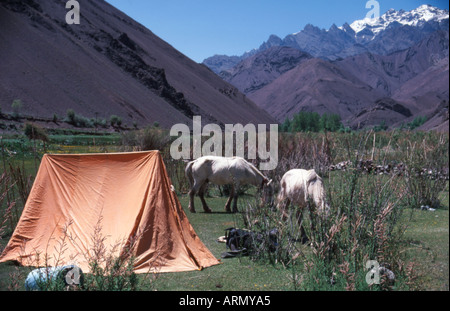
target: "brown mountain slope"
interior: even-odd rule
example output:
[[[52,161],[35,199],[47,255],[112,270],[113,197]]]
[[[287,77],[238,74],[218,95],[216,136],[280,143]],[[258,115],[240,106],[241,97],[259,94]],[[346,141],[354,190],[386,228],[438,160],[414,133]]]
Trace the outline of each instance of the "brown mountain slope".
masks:
[[[426,129],[443,129],[447,128],[438,124],[440,119],[445,124],[445,120],[439,117],[446,114],[441,102],[448,102],[449,95],[448,40],[448,31],[437,31],[417,44],[403,51],[384,56],[375,55],[367,53],[336,62],[338,66],[352,73],[357,74],[359,79],[374,88],[385,96],[389,96],[392,98],[384,98],[377,100],[374,104],[353,117],[350,123],[354,126],[373,126],[382,122],[393,127],[397,127],[412,121],[417,117],[426,116],[429,121],[421,128]]]
[[[281,122],[302,110],[324,113],[339,114],[346,125],[356,128],[375,126],[384,123],[389,126],[397,126],[411,121],[416,117],[430,113],[444,100],[448,100],[448,31],[436,31],[421,41],[407,49],[387,55],[378,55],[366,53],[333,62],[305,57],[298,57],[303,53],[290,48],[273,47],[254,55],[232,68],[224,78],[244,92],[256,103]],[[278,56],[290,54],[291,58]],[[290,59],[299,60],[295,63],[289,62]],[[278,68],[287,69],[282,71]]]
[[[355,75],[362,81],[381,92],[385,96],[393,96],[403,84],[424,72],[429,68],[434,66],[443,59],[448,58],[449,44],[448,31],[436,31],[418,43],[405,50],[387,55],[378,55],[369,53],[365,53],[350,57],[336,62],[338,66]]]
[[[230,70],[221,72],[220,76],[226,81],[238,87],[243,92],[248,95],[269,84],[284,73],[292,69],[301,63],[312,58],[312,56],[293,48],[276,46],[277,47],[272,47],[244,60]]]
[[[440,105],[442,101],[448,101],[449,97],[449,61],[447,56],[420,74],[405,83],[393,94],[393,99],[406,103],[415,114],[421,114],[423,115],[435,109]]]
[[[13,100],[19,99],[24,103],[20,113],[41,117],[64,116],[69,108],[87,117],[109,118],[113,114],[122,117],[125,123],[145,125],[157,121],[163,126],[169,127],[176,123],[189,123],[194,115],[202,115],[204,122],[227,123],[271,123],[275,120],[249,100],[234,87],[223,81],[203,65],[199,65],[177,51],[150,31],[104,1],[81,1],[81,25],[68,25],[65,21],[66,12],[65,2],[56,0],[40,1],[29,0],[25,1],[0,0],[0,106],[2,112],[10,111]]]
[[[319,59],[310,59],[302,63],[293,69],[285,73],[268,85],[248,96],[281,122],[287,117],[291,118],[294,114],[304,110],[318,112],[319,114],[328,113],[332,113],[339,114],[343,120],[347,119],[373,103],[374,98],[380,98],[380,94],[348,72],[329,62]]]

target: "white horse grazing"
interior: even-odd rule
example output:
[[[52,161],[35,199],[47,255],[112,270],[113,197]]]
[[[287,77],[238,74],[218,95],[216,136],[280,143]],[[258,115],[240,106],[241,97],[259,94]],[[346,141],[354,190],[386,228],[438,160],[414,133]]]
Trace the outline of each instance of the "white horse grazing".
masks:
[[[296,217],[301,230],[302,242],[306,242],[307,240],[306,234],[302,225],[303,213],[305,207],[307,207],[310,199],[318,210],[318,214],[326,217],[329,212],[329,207],[325,202],[325,193],[322,180],[320,176],[318,176],[314,170],[293,169],[285,173],[280,183],[281,188],[278,197],[278,202],[277,206],[283,214],[283,220],[288,219],[288,209],[290,204],[298,207]],[[310,211],[314,208],[310,205]]]
[[[194,199],[195,194],[199,195],[205,212],[210,213],[211,209],[207,205],[204,196],[208,182],[218,185],[230,185],[232,186],[229,198],[225,206],[226,212],[231,212],[230,206],[233,199],[233,212],[238,212],[237,208],[238,190],[240,185],[249,184],[256,186],[267,193],[271,194],[271,181],[265,176],[254,166],[243,158],[237,157],[228,158],[215,156],[204,156],[188,163],[184,172],[190,183],[191,187],[189,194],[190,197],[189,210],[195,214]]]

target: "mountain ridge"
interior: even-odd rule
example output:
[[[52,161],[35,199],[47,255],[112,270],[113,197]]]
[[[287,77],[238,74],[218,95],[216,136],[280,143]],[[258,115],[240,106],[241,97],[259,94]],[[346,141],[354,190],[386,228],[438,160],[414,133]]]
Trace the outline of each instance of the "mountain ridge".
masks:
[[[104,1],[87,1],[82,3],[83,8],[80,25],[69,25],[65,23],[66,4],[56,0],[42,2],[28,1],[0,0],[0,39],[2,43],[0,50],[0,107],[2,112],[10,111],[12,102],[16,99],[21,99],[23,113],[41,117],[64,116],[68,108],[87,117],[109,118],[112,114],[120,116],[125,123],[143,126],[157,122],[166,128],[178,123],[191,124],[193,115],[201,115],[204,121],[222,125],[228,123],[273,123],[274,119],[248,99],[245,95],[203,66],[194,62],[125,14]]]
[[[392,127],[397,127],[419,116],[441,116],[446,114],[436,112],[443,103],[448,102],[448,65],[449,49],[448,12],[429,6],[422,6],[409,12],[390,10],[378,20],[380,25],[374,22],[366,27],[361,27],[355,31],[347,22],[341,29],[333,25],[328,32],[310,24],[300,32],[288,36],[283,40],[274,35],[257,50],[249,52],[246,57],[237,64],[218,75],[235,86],[261,107],[267,111],[281,123],[300,111],[339,114],[345,125],[355,129],[379,125],[381,122]],[[367,45],[354,45],[353,53],[346,57],[335,57],[337,52],[349,51],[349,46],[339,44],[348,39],[355,40],[359,36]],[[291,64],[283,64],[280,50],[289,55],[308,55],[304,60]],[[293,44],[286,44],[287,39],[297,42],[302,38],[311,43],[308,53]],[[332,57],[318,57],[319,51],[313,49],[319,46]],[[384,29],[372,32],[378,26]],[[433,117],[435,125],[438,118]],[[370,33],[370,37],[361,37]],[[435,13],[425,14],[431,10]]]
[[[245,68],[244,64],[251,64],[252,60],[259,59],[259,63],[268,64],[277,60],[264,58],[281,47],[273,47],[249,58],[233,68],[232,75],[222,75],[225,79],[239,88],[251,99],[281,122],[301,111],[306,111],[340,115],[345,124],[355,129],[364,126],[374,126],[383,121],[389,126],[396,126],[437,107],[443,101],[448,100],[448,57],[449,53],[448,32],[439,30],[410,48],[387,55],[378,55],[367,52],[344,59],[333,61],[310,57],[294,67],[278,75],[272,75],[273,80],[268,80],[269,75],[256,65],[251,68]],[[256,89],[247,88],[249,82],[262,81],[266,84]],[[247,83],[237,84],[243,81]],[[282,47],[291,50],[295,49]]]
[[[226,55],[212,56],[202,62],[219,75],[221,71],[230,69],[242,61],[273,46],[286,46],[298,49],[313,56],[329,60],[336,60],[368,52],[385,55],[407,48],[422,40],[429,34],[435,31],[448,29],[449,10],[442,10],[429,5],[424,5],[408,12],[403,10],[397,11],[391,9],[377,19],[367,19],[355,21],[351,24],[345,23],[341,28],[333,24],[328,30],[322,29],[311,24],[307,24],[302,31],[286,35],[284,39],[272,34],[268,40],[255,49],[238,56],[227,57]],[[418,19],[416,23],[405,21],[414,16]],[[220,58],[221,66],[217,66],[217,58]],[[396,37],[397,39],[391,42],[389,37]],[[422,13],[419,17],[417,11]],[[423,22],[419,22],[422,18]]]

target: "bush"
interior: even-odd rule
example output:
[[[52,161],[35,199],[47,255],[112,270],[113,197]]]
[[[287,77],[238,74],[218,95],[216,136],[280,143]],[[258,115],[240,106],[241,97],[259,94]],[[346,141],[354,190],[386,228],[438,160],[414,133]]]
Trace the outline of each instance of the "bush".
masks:
[[[287,222],[282,222],[280,212],[269,206],[261,206],[256,202],[246,204],[246,209],[242,216],[243,228],[258,232],[267,232],[275,228],[279,235],[279,243],[275,252],[269,252],[270,241],[255,246],[256,251],[251,254],[253,260],[274,263],[280,263],[290,268],[292,281],[295,288],[305,290],[388,290],[397,289],[404,290],[414,286],[412,270],[406,267],[412,267],[411,263],[406,262],[403,251],[403,235],[407,226],[408,213],[413,213],[408,200],[410,195],[404,176],[400,175],[369,174],[360,169],[349,169],[344,171],[329,172],[324,179],[327,201],[332,209],[329,216],[325,219],[316,214],[315,210],[304,211],[303,225],[309,240],[309,245],[301,245],[295,209],[291,207],[291,215]],[[354,168],[370,153],[375,157],[373,150],[372,133],[361,133],[353,135],[338,136],[328,142],[333,152],[327,153],[331,160],[347,155]],[[367,278],[370,272],[366,265],[375,260],[379,265],[380,284],[368,283]],[[297,155],[301,154],[292,144],[290,148],[280,146],[280,164],[289,155],[288,150]],[[348,148],[347,152],[331,147],[335,144]],[[306,151],[319,142],[310,141]],[[292,167],[287,167],[278,172],[280,175]],[[274,180],[279,180],[281,176],[274,176]],[[389,279],[394,274],[395,280]],[[385,155],[379,152],[380,157]]]
[[[260,239],[253,241],[252,249],[249,254],[252,260],[266,262],[273,264],[280,263],[285,266],[292,264],[294,258],[299,252],[299,248],[296,242],[299,240],[299,231],[296,225],[292,222],[281,222],[282,216],[280,212],[267,204],[261,204],[258,198],[254,201],[247,201],[245,210],[242,214],[243,227],[259,235]],[[276,232],[276,247],[274,247],[274,242],[272,233]]]
[[[427,121],[427,117],[425,116],[417,116],[412,122],[408,123],[407,124],[406,126],[404,125],[401,126],[401,128],[406,128],[410,130],[413,130],[423,125]]]
[[[115,254],[122,243],[117,243],[112,246],[110,250],[107,250],[105,243],[106,238],[101,235],[102,226],[100,218],[94,230],[92,237],[92,243],[88,258],[87,257],[91,272],[86,276],[84,286],[86,290],[95,291],[133,291],[137,289],[139,284],[137,276],[133,271],[135,260],[132,254],[134,245],[133,242],[117,257]]]
[[[26,123],[24,131],[24,134],[31,140],[40,140],[44,142],[48,142],[49,141],[49,137],[45,129],[35,124],[30,123]]]
[[[388,126],[387,126],[385,121],[384,120],[378,125],[374,126],[373,130],[376,132],[385,131],[388,129]]]
[[[71,123],[75,123],[75,117],[76,115],[74,110],[72,109],[68,109],[66,113],[67,116],[66,121],[66,122]]]
[[[19,99],[17,99],[13,101],[12,106],[11,106],[13,111],[12,116],[16,119],[20,117],[20,110],[21,110],[23,105],[21,100]]]
[[[74,283],[67,286],[65,280],[68,269],[57,274],[51,273],[46,273],[46,271],[53,271],[53,267],[77,267],[77,265],[66,265],[59,259],[64,258],[64,254],[67,249],[69,241],[76,243],[68,232],[69,227],[73,225],[72,221],[60,228],[64,234],[57,242],[55,249],[57,258],[51,258],[46,254],[36,253],[32,266],[39,267],[43,267],[42,278],[36,280],[38,290],[43,291],[133,291],[145,289],[146,290],[151,290],[153,286],[152,282],[156,279],[157,265],[149,267],[149,274],[140,278],[133,270],[134,269],[135,259],[133,255],[139,237],[139,233],[135,239],[130,240],[125,243],[122,241],[113,242],[113,245],[106,243],[106,237],[102,235],[102,219],[101,216],[97,223],[93,229],[90,245],[87,245],[87,251],[83,255],[89,266],[90,271],[79,271],[80,278],[74,277]],[[27,271],[23,269],[15,273],[10,274],[11,280],[10,289],[20,290],[26,276],[23,272]],[[123,244],[127,246],[118,254],[119,248],[123,248]],[[53,265],[50,265],[50,261],[56,260]],[[77,258],[70,258],[76,262]],[[0,234],[2,227],[0,222]],[[158,258],[154,261],[157,262]]]
[[[444,135],[437,135],[430,133],[425,135],[420,143],[410,144],[406,147],[408,151],[405,156],[404,162],[406,165],[406,179],[405,177],[408,193],[409,206],[417,208],[424,206],[435,208],[440,208],[439,194],[446,188],[448,174],[448,153],[449,143],[448,136]]]
[[[116,126],[120,127],[122,123],[122,119],[119,117],[115,115],[111,115],[113,116],[110,116],[110,122],[111,126],[115,127]]]
[[[327,131],[332,132],[336,132],[344,128],[342,124],[340,116],[335,114],[324,114],[320,116],[317,112],[306,112],[302,111],[294,115],[292,119],[287,118],[285,122],[281,125],[280,130],[282,132],[323,132]]]
[[[332,209],[330,217],[325,220],[321,219],[313,212],[309,214],[308,224],[305,229],[311,241],[313,252],[305,254],[303,267],[306,278],[297,285],[308,290],[353,290],[390,289],[391,284],[385,278],[380,284],[372,285],[367,283],[365,278],[367,274],[366,263],[372,260],[378,262],[380,266],[392,270],[397,277],[404,274],[400,245],[405,228],[398,223],[406,207],[404,200],[405,191],[402,183],[397,180],[380,175],[375,176],[364,174],[360,171],[356,170],[352,172],[341,172],[331,175],[328,184],[328,200]],[[396,286],[403,286],[397,282]]]
[[[94,127],[94,122],[90,119],[83,116],[75,113],[73,109],[68,109],[66,114],[66,118],[64,121],[76,127],[85,128],[90,128]]]
[[[172,140],[168,132],[162,129],[149,127],[141,130],[130,131],[122,134],[122,147],[126,150],[136,150],[140,151],[151,150],[156,150],[163,151],[165,148]]]

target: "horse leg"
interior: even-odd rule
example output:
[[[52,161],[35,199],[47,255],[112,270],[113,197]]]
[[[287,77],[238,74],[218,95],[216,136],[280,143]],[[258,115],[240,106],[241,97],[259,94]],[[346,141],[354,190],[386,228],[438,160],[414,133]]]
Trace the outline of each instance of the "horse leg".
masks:
[[[233,209],[233,213],[237,213],[238,211],[237,205],[238,197],[238,193],[239,185],[233,185],[233,190],[234,188],[233,195],[234,193]]]
[[[211,213],[212,211],[208,206],[204,198],[204,194],[205,194],[208,183],[209,182],[205,181],[202,186],[201,186],[198,194],[201,200],[205,213]]]
[[[307,236],[302,223],[303,223],[303,209],[301,209],[297,211],[297,220],[299,225],[301,238],[301,242],[302,244],[306,244],[309,240]]]
[[[231,213],[231,205],[234,195],[235,190],[233,184],[231,187],[230,194],[225,206],[225,211],[229,213]]]
[[[190,212],[195,213],[196,213],[195,209],[194,200],[195,193],[194,189],[191,189],[189,193],[189,208]]]
[[[280,202],[278,206],[279,209],[282,214],[282,220],[285,222],[288,218],[289,217],[288,210],[290,203],[291,203],[289,199],[285,199]]]
[[[189,208],[190,212],[195,213],[196,213],[195,209],[194,198],[195,194],[197,194],[200,188],[199,183],[195,182],[189,193],[189,199],[190,197],[189,204]]]

